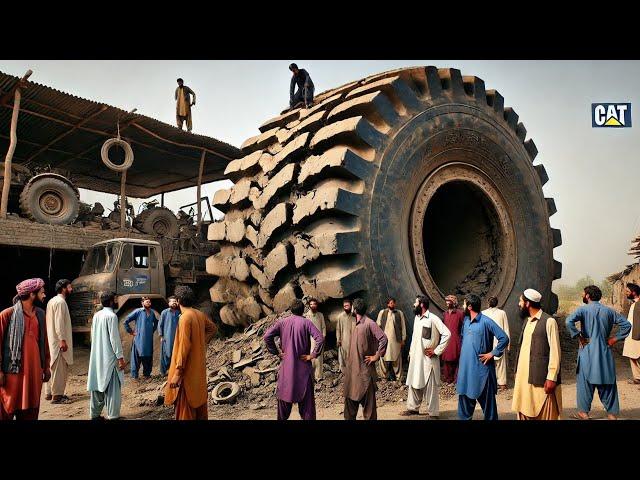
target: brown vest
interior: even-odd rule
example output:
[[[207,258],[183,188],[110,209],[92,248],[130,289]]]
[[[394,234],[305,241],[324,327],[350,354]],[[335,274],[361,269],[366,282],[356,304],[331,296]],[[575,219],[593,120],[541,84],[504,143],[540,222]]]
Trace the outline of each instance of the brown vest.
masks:
[[[395,338],[397,342],[402,342],[402,316],[398,310],[396,310],[393,312],[394,318],[394,328]],[[381,322],[381,328],[384,332],[385,330],[389,308],[383,310]]]
[[[633,325],[631,335],[632,340],[640,340],[640,299],[634,308],[632,320],[633,320]]]
[[[550,316],[543,312],[540,319],[536,321],[536,325],[532,334],[530,349],[529,372],[528,383],[538,387],[543,387],[547,377],[550,354],[550,348],[546,331],[546,324]],[[522,346],[522,341],[527,323],[525,320],[522,331],[520,343]],[[561,384],[561,374],[559,369],[556,384]]]

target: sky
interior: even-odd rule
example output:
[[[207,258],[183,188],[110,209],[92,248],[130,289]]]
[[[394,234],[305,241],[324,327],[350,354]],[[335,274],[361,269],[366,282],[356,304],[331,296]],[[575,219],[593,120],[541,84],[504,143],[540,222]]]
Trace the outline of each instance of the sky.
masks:
[[[555,258],[563,263],[563,283],[572,283],[587,274],[599,280],[635,261],[627,253],[631,241],[640,231],[640,210],[634,206],[638,195],[637,167],[640,137],[636,132],[640,125],[634,109],[640,104],[640,61],[546,61],[426,60],[326,61],[296,59],[267,61],[50,61],[28,60],[0,61],[0,70],[20,77],[30,68],[34,72],[30,80],[82,97],[130,110],[173,124],[175,120],[175,79],[181,76],[197,95],[197,103],[193,110],[193,132],[213,137],[239,147],[249,137],[258,134],[258,126],[288,106],[290,72],[287,67],[293,61],[309,71],[318,93],[374,73],[396,68],[421,65],[459,68],[463,75],[474,75],[483,79],[487,89],[495,88],[505,99],[505,106],[513,106],[539,151],[535,164],[543,163],[550,179],[544,187],[545,197],[554,197],[558,211],[551,219],[551,226],[562,230],[563,245],[555,249]],[[591,102],[623,102],[632,104],[633,128],[597,129],[591,127]],[[165,195],[165,204],[175,210],[180,206],[195,201],[195,187]],[[112,205],[116,196],[81,190],[81,200],[90,203],[100,201],[106,208]],[[217,189],[230,187],[231,181],[220,181],[203,186],[203,193],[211,197]],[[137,211],[140,201],[133,201]]]

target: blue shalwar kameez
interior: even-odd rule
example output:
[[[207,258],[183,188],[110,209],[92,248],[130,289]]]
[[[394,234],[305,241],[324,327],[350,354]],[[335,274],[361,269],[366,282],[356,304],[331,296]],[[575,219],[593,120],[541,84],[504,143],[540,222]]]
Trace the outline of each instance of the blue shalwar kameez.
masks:
[[[138,378],[138,371],[141,364],[143,368],[143,373],[145,377],[150,377],[152,369],[153,357],[153,333],[156,331],[158,323],[155,310],[150,309],[148,315],[144,308],[138,308],[130,314],[124,322],[125,329],[129,333],[133,332],[130,326],[131,321],[135,321],[135,330],[136,334],[132,343],[131,358],[131,374],[132,378]]]
[[[462,343],[456,387],[459,396],[458,413],[459,419],[471,421],[477,400],[484,413],[485,420],[498,420],[498,414],[496,400],[497,383],[494,359],[491,359],[485,366],[479,358],[479,355],[491,352],[495,357],[500,357],[509,343],[509,337],[491,318],[479,313],[473,321],[469,316],[465,317],[462,330]],[[496,347],[492,349],[494,337],[499,341]]]
[[[158,327],[158,331],[163,340],[161,344],[160,369],[161,374],[165,375],[169,369],[178,322],[180,314],[180,309],[172,310],[170,307],[162,311]]]
[[[615,363],[611,349],[607,343],[614,325],[619,325],[616,337],[618,341],[622,340],[630,333],[631,325],[626,318],[610,308],[603,305],[598,301],[593,301],[580,307],[566,318],[566,325],[573,339],[580,334],[590,342],[585,347],[580,347],[578,354],[576,385],[578,411],[586,413],[590,411],[594,393],[596,387],[602,403],[608,414],[619,415],[619,404],[616,380]],[[575,325],[577,321],[581,322],[581,330],[577,329]]]

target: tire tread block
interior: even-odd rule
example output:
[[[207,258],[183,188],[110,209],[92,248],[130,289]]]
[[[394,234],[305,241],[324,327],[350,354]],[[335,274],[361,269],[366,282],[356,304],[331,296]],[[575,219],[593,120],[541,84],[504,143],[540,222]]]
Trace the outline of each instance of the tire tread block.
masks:
[[[361,196],[335,186],[325,185],[308,193],[297,200],[294,205],[292,221],[295,226],[303,220],[313,217],[321,211],[332,210],[356,216],[360,209],[361,200]]]
[[[372,163],[364,159],[347,147],[341,146],[326,150],[322,155],[309,157],[302,166],[298,178],[298,183],[301,184],[312,182],[319,178],[322,178],[327,170],[334,172],[338,169],[352,178],[357,178],[363,180],[368,179],[375,167]]]
[[[279,171],[269,182],[266,187],[255,200],[252,201],[254,208],[258,210],[265,208],[273,196],[292,182],[295,176],[295,170],[296,164],[288,164]]]
[[[287,224],[288,224],[291,217],[291,208],[284,202],[275,206],[265,217],[261,225],[258,237],[258,248],[263,248],[268,242],[272,234]]]
[[[278,168],[279,165],[292,161],[303,153],[311,134],[307,132],[300,135],[290,142],[277,154],[269,158],[264,158],[260,160],[260,165],[264,173],[268,173],[273,171]]]
[[[300,286],[305,296],[315,298],[322,302],[331,299],[340,299],[345,297],[360,290],[365,281],[364,269],[361,266],[352,270],[340,271],[342,270],[331,270],[324,272],[322,276],[307,277],[306,275],[301,275],[300,280]]]
[[[259,132],[264,133],[277,127],[281,127],[299,118],[301,114],[302,108],[296,108],[295,110],[291,110],[273,118],[266,121],[259,128]]]
[[[347,254],[358,253],[359,250],[358,245],[359,232],[353,231],[351,232],[330,232],[317,235],[310,238],[302,237],[297,238],[293,245],[294,249],[294,263],[296,268],[300,268],[307,264],[316,260],[322,256],[327,256],[341,254]]]
[[[385,139],[383,135],[376,129],[362,116],[358,116],[336,122],[325,126],[316,133],[311,140],[310,147],[313,149],[317,149],[326,144],[332,144],[339,143],[342,137],[350,138],[359,140],[376,149],[380,148],[383,144]]]
[[[387,125],[392,126],[398,122],[398,115],[388,97],[382,92],[378,91],[360,96],[342,103],[331,110],[326,120],[330,122],[353,116],[362,115],[369,113],[377,114]]]

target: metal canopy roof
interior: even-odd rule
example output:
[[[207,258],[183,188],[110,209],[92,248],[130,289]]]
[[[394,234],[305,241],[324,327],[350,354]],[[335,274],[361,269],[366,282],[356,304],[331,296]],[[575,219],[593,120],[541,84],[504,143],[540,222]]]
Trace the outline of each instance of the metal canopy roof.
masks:
[[[176,127],[140,114],[131,114],[119,108],[85,99],[33,82],[28,82],[28,87],[23,89],[17,128],[18,141],[12,162],[32,168],[45,167],[62,171],[80,188],[116,194],[120,193],[120,173],[109,170],[101,161],[100,151],[105,140],[117,136],[117,123],[119,118],[121,138],[131,144],[134,155],[133,165],[127,172],[127,196],[143,198],[196,185],[202,152],[206,151],[202,183],[224,179],[224,170],[230,161],[243,156],[240,149],[210,137],[185,132]],[[9,133],[13,104],[13,91],[20,78],[0,72],[0,162],[9,148]]]

